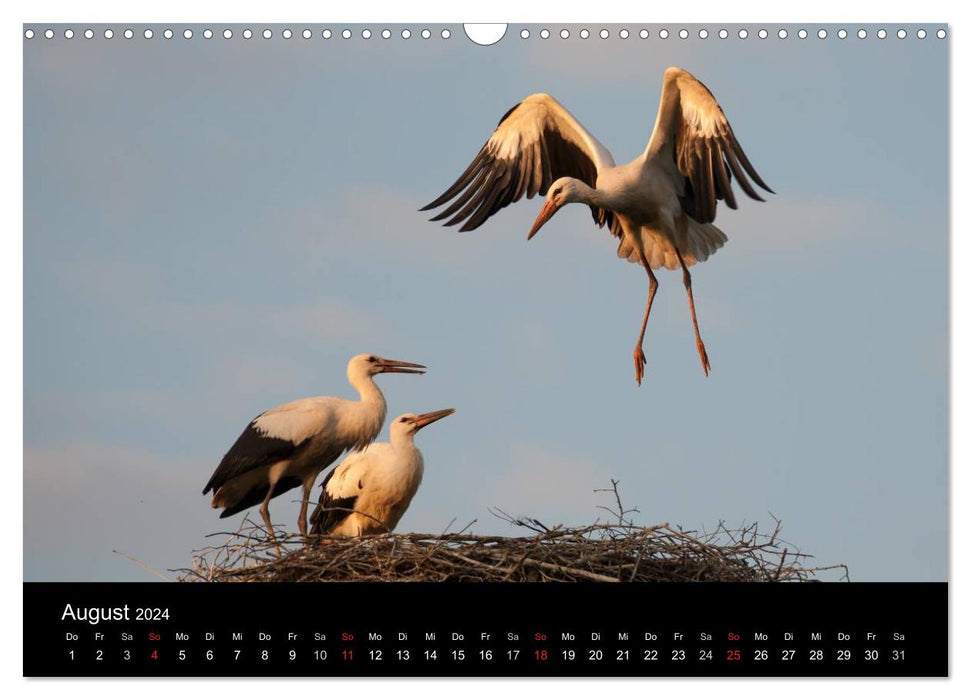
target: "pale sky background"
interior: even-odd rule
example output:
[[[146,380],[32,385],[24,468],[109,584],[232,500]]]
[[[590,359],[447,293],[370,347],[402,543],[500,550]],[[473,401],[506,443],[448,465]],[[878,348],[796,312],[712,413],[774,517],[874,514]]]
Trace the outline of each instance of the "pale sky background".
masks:
[[[588,39],[520,40],[518,24],[494,48],[475,47],[453,26],[450,40],[395,39],[324,39],[254,40],[211,38],[162,40],[159,25],[154,40],[113,38],[24,41],[24,575],[27,580],[145,580],[151,576],[111,551],[123,550],[160,569],[185,566],[208,532],[234,527],[242,516],[221,522],[200,491],[220,458],[252,416],[283,401],[314,394],[352,395],[343,374],[348,356],[364,351],[426,363],[428,376],[381,376],[391,415],[455,406],[460,412],[418,436],[426,458],[426,479],[399,529],[435,532],[476,520],[474,532],[516,533],[486,511],[491,506],[551,523],[582,524],[597,518],[612,476],[644,525],[667,521],[691,528],[782,518],[785,538],[823,563],[847,563],[855,580],[944,580],[947,576],[947,40],[895,39],[825,39],[657,39]],[[714,371],[706,380],[699,366],[680,274],[663,271],[646,342],[647,380],[637,389],[630,355],[647,292],[643,270],[615,258],[616,241],[592,225],[586,207],[565,208],[531,243],[524,240],[540,201],[514,204],[471,235],[438,227],[416,211],[459,175],[505,111],[530,92],[550,91],[623,162],[643,150],[653,124],[663,70],[670,64],[689,69],[714,91],[752,162],[777,193],[765,205],[740,197],[740,212],[720,208],[717,223],[730,237],[727,246],[693,270],[699,317]],[[296,494],[286,494],[270,506],[275,521],[294,527]]]

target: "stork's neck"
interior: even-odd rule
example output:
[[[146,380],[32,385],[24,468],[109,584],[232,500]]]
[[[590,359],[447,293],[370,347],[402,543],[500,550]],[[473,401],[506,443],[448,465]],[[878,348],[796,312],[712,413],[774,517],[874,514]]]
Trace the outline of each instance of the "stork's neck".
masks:
[[[576,180],[575,183],[578,199],[583,203],[597,207],[604,207],[607,203],[603,192],[589,186],[580,180]]]
[[[350,378],[351,385],[356,389],[360,396],[360,402],[368,404],[376,404],[380,406],[383,413],[386,406],[386,402],[383,394],[371,375],[366,375],[362,377],[356,377]]]
[[[340,419],[340,434],[347,440],[360,448],[372,442],[377,436],[380,431],[386,416],[386,401],[381,391],[370,375],[350,377],[350,382],[360,395],[360,402],[350,402],[354,408],[345,412]]]
[[[407,449],[414,449],[414,433],[409,431],[402,431],[392,430],[390,436],[390,443],[396,450]]]

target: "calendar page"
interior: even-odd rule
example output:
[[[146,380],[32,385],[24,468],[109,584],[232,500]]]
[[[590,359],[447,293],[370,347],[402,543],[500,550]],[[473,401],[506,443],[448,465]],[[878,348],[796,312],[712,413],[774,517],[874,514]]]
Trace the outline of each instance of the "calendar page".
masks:
[[[24,516],[24,676],[948,676],[949,96],[948,24],[397,24],[29,23],[23,24]]]

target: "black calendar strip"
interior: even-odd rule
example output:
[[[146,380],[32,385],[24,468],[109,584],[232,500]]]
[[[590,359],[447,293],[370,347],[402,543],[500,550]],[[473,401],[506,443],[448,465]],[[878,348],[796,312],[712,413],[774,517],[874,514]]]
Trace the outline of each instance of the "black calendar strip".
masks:
[[[549,584],[160,584],[25,583],[25,676],[890,676],[947,676],[947,584]]]

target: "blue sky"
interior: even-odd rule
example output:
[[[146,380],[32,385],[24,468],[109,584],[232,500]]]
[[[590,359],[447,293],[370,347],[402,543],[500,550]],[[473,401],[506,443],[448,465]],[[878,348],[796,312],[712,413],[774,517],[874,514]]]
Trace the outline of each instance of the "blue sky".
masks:
[[[348,356],[365,351],[426,363],[427,377],[382,376],[391,414],[456,406],[460,412],[421,434],[427,478],[399,529],[434,531],[478,519],[472,530],[509,533],[487,507],[573,525],[593,521],[612,477],[645,524],[670,521],[691,529],[781,517],[786,538],[824,563],[846,562],[856,580],[942,580],[947,576],[947,41],[933,40],[661,40],[652,39],[520,40],[517,25],[494,48],[473,47],[456,27],[451,40],[305,39],[27,40],[24,51],[24,453],[25,579],[140,580],[148,575],[111,551],[121,549],[160,569],[183,566],[207,533],[226,527],[200,492],[213,467],[251,417],[282,401],[314,394],[351,395],[343,373]],[[614,257],[615,243],[580,206],[565,209],[528,245],[524,236],[539,207],[537,199],[508,208],[471,235],[437,227],[415,210],[440,193],[468,163],[505,110],[532,91],[552,93],[623,162],[642,151],[653,124],[663,70],[670,64],[689,69],[713,90],[755,166],[779,195],[717,214],[729,244],[693,271],[699,319],[714,370],[707,380],[700,369],[680,275],[664,272],[646,340],[647,377],[643,388],[634,386],[631,352],[647,291],[643,271]],[[292,527],[298,506],[286,495],[270,507],[275,519]]]

